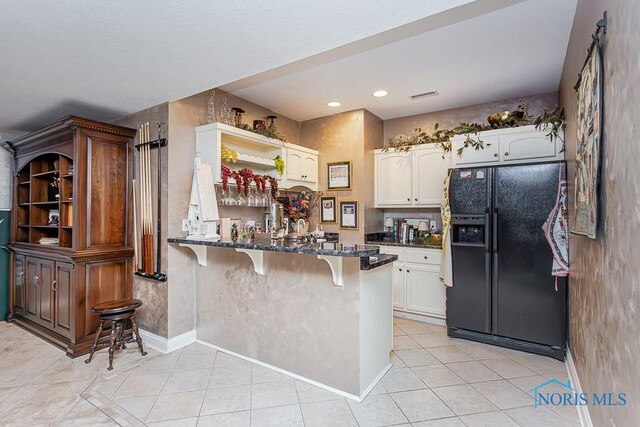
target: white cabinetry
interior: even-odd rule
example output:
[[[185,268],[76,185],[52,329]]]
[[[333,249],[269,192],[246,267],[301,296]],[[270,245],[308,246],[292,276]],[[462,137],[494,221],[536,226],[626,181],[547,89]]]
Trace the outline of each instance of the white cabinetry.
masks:
[[[450,156],[437,147],[429,146],[413,147],[409,152],[403,152],[375,150],[375,207],[439,207],[442,196],[443,181],[450,165]]]
[[[285,144],[286,150],[285,171],[286,181],[285,188],[300,185],[307,187],[313,190],[318,190],[318,152],[307,148],[288,143]]]
[[[489,166],[503,164],[532,163],[564,160],[564,154],[562,150],[562,142],[556,139],[552,143],[547,136],[548,130],[536,130],[534,125],[515,128],[492,130],[470,135],[474,140],[481,139],[484,148],[477,150],[470,146],[464,149],[461,155],[457,155],[457,150],[465,145],[466,136],[458,135],[452,138],[452,163],[454,167]]]
[[[393,305],[395,310],[405,311],[437,318],[444,319],[446,314],[445,309],[446,294],[444,286],[439,278],[441,251],[436,249],[427,249],[381,246],[380,251],[381,253],[398,255],[398,259],[393,266],[392,282],[393,294]]]

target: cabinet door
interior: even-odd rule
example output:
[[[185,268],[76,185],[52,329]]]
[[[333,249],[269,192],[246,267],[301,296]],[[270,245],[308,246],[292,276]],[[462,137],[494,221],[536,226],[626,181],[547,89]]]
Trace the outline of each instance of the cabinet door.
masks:
[[[441,150],[433,148],[427,149],[416,149],[413,155],[413,203],[417,206],[424,206],[439,207],[441,203],[443,192],[444,182],[451,164],[451,160],[448,153],[446,154]]]
[[[40,288],[39,289],[40,280],[39,276],[40,272],[40,261],[36,258],[26,257],[26,294],[27,298],[26,303],[26,316],[32,318],[33,320],[37,320],[39,316]]]
[[[476,150],[474,147],[469,146],[465,148],[460,156],[457,153],[458,149],[463,147],[466,140],[466,137],[456,137],[452,139],[452,156],[454,167],[463,166],[473,164],[497,164],[500,160],[500,136],[486,136],[470,135],[475,140],[481,139],[483,147]]]
[[[15,255],[13,264],[14,268],[13,287],[13,300],[12,304],[13,306],[12,311],[19,314],[23,315],[25,314],[26,298],[26,287],[25,264],[24,256],[20,255]]]
[[[302,171],[303,179],[306,181],[317,182],[317,173],[318,165],[317,156],[310,154],[304,154],[302,161]]]
[[[72,302],[72,281],[73,267],[71,263],[56,262],[56,276],[54,289],[54,304],[55,314],[54,329],[59,333],[65,336],[71,336]]]
[[[392,279],[392,290],[393,306],[394,308],[403,309],[405,308],[405,280],[404,263],[395,262],[393,266]]]
[[[439,268],[435,266],[423,266],[408,264],[406,266],[406,308],[413,311],[420,312],[424,314],[441,317],[445,317],[445,286],[439,281]]]
[[[39,319],[41,324],[48,326],[53,327],[54,311],[53,291],[55,276],[54,261],[41,259],[40,262],[40,270],[38,287],[40,292],[39,309]]]
[[[376,179],[375,183],[376,205],[380,206],[397,205],[411,205],[412,185],[412,170],[411,153],[399,152],[390,152],[388,153],[381,153],[376,155]]]
[[[538,161],[542,159],[547,160],[554,160],[556,157],[556,143],[550,141],[545,136],[545,132],[536,131],[538,132],[530,132],[505,135],[501,136],[501,151],[502,161],[506,163],[527,160],[534,160]]]
[[[287,179],[298,180],[302,180],[303,170],[303,153],[289,148],[287,150],[287,160],[285,166],[285,172]]]

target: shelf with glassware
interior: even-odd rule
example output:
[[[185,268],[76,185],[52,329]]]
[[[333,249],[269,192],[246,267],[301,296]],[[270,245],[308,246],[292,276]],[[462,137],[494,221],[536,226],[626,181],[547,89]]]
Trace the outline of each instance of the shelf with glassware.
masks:
[[[65,155],[55,153],[48,153],[37,157],[28,163],[18,172],[16,193],[17,203],[17,216],[16,242],[71,248],[72,244],[73,222],[73,160]]]
[[[318,152],[295,144],[287,143],[277,139],[267,137],[254,132],[217,122],[195,127],[196,137],[196,149],[203,163],[212,165],[214,184],[223,184],[223,165],[233,172],[239,172],[247,168],[255,175],[272,177],[276,179],[279,187],[285,189],[297,186],[305,186],[312,190],[317,190],[317,163]],[[299,164],[292,160],[291,166],[293,175],[287,171],[287,163],[292,159],[296,160],[301,159]],[[280,165],[285,162],[284,169]]]

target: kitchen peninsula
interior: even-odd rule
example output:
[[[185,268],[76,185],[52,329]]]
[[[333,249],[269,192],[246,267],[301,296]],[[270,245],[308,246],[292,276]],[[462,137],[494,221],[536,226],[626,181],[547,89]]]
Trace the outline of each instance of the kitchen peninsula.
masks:
[[[253,360],[293,376],[358,400],[365,396],[390,367],[389,354],[392,347],[392,310],[391,267],[397,256],[380,254],[377,246],[334,243],[291,243],[273,240],[249,243],[171,238],[169,243],[189,248],[198,254],[195,307],[197,340],[229,353]]]

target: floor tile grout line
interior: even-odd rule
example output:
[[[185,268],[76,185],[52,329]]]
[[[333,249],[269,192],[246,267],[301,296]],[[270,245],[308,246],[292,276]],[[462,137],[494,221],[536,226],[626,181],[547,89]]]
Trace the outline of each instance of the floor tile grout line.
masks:
[[[211,383],[211,379],[212,379],[215,366],[215,363],[218,357],[219,353],[216,349],[215,351],[211,368],[211,370],[204,393],[200,406],[197,417],[200,418],[202,411],[203,406],[207,396],[209,388],[209,384]]]

